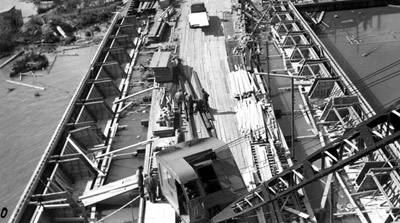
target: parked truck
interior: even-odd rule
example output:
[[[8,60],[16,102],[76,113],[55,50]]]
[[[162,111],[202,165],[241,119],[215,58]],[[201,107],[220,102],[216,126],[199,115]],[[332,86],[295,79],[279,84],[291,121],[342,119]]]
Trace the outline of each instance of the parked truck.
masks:
[[[191,12],[188,17],[189,21],[189,24],[190,28],[201,27],[208,27],[209,25],[209,20],[210,20],[205,6],[204,3],[193,3],[191,6]]]

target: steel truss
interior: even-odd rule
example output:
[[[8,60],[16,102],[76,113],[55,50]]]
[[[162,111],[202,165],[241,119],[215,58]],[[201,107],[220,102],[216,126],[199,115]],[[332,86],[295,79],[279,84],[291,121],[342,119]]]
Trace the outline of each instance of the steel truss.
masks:
[[[286,169],[281,173],[267,181],[262,183],[254,189],[231,204],[213,218],[211,222],[219,222],[249,214],[249,212],[259,210],[263,208],[265,215],[270,215],[284,210],[292,212],[307,220],[307,214],[294,210],[287,210],[286,203],[289,197],[298,197],[298,193],[299,189],[332,173],[336,173],[346,166],[351,165],[363,158],[367,157],[374,159],[378,156],[383,157],[386,166],[367,174],[372,177],[382,195],[387,199],[392,220],[397,219],[399,206],[394,206],[381,184],[377,179],[375,175],[385,172],[391,179],[392,184],[399,190],[400,186],[399,182],[398,165],[398,154],[400,154],[400,148],[397,141],[400,137],[400,106],[398,102],[397,104],[384,113],[379,114],[361,123],[354,128],[349,130],[340,138],[328,144],[321,149],[308,156],[303,160]]]

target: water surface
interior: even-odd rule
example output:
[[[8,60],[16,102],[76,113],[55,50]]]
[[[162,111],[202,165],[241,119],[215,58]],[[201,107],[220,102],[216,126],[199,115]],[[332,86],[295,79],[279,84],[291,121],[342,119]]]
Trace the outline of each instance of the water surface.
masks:
[[[96,46],[74,50],[69,52],[78,54],[80,56],[58,56],[54,65],[49,74],[46,70],[35,72],[42,76],[32,77],[24,76],[22,82],[28,84],[45,87],[44,91],[33,88],[13,84],[6,82],[9,78],[12,63],[0,69],[0,187],[0,208],[4,207],[8,208],[8,216],[4,219],[0,220],[1,223],[9,218],[34,172],[67,108],[80,82],[89,69],[90,63],[98,47]],[[54,61],[55,55],[49,55],[49,62]],[[19,78],[13,78],[14,81],[19,81]],[[0,63],[6,59],[7,58],[1,58]]]
[[[388,6],[354,10],[349,10],[330,12],[326,13],[324,19],[325,24],[319,26],[324,30],[324,35],[319,36],[321,39],[350,78],[375,110],[379,110],[382,106],[386,106],[400,99],[400,93],[397,89],[400,84],[400,74],[399,70],[400,66],[400,8],[390,7]]]

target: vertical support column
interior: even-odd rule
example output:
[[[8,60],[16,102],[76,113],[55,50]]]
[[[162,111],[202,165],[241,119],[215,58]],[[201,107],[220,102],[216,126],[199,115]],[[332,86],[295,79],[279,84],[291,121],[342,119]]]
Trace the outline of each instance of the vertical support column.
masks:
[[[292,111],[291,112],[291,135],[292,133],[291,142],[291,155],[293,158],[294,154],[294,132],[295,134],[294,125],[294,113],[295,109],[294,108],[295,104],[294,99],[295,101],[294,94],[294,78],[291,78],[291,97],[292,101],[291,106]]]

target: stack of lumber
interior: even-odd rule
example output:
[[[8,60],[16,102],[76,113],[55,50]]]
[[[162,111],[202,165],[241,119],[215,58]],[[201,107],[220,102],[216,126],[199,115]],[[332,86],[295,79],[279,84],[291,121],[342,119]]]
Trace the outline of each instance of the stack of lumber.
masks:
[[[255,91],[258,91],[258,88],[250,74],[247,71],[243,70],[237,70],[239,71],[230,72],[228,75],[228,81],[231,91],[234,95],[236,97],[243,97],[248,94]]]
[[[140,12],[153,9],[157,9],[156,8],[158,4],[157,1],[141,1],[139,4],[137,11],[140,13]]]
[[[228,73],[228,83],[230,87],[230,90],[238,100],[236,108],[236,117],[238,121],[238,127],[240,132],[244,135],[250,135],[253,140],[262,140],[266,139],[266,134],[263,110],[263,107],[265,104],[263,100],[259,100],[256,98],[256,94],[261,91],[262,83],[258,83],[257,76],[251,74],[244,70],[242,69],[236,71]]]
[[[132,175],[123,179],[107,184],[92,190],[86,191],[85,191],[83,195],[79,197],[79,198],[84,205],[84,206],[88,206],[94,204],[127,192],[132,191],[132,190],[137,188],[138,187],[137,182],[137,177],[136,175]]]
[[[265,139],[266,134],[264,133],[266,132],[264,128],[265,124],[264,123],[264,117],[262,109],[262,103],[256,101],[255,97],[251,97],[238,101],[237,105],[237,109],[236,116],[238,121],[238,125],[240,132],[244,135],[251,135],[255,139]]]
[[[164,20],[160,20],[156,19],[155,22],[150,30],[148,34],[148,39],[151,41],[159,41],[161,40],[163,35],[165,32],[168,25]]]
[[[173,72],[172,70],[173,68],[171,60],[171,53],[169,52],[155,52],[153,55],[152,59],[149,66],[154,72],[156,82],[160,83],[161,82],[171,82],[173,79]]]
[[[169,5],[162,13],[160,16],[160,17],[162,20],[166,20],[166,22],[169,18],[170,17],[176,12],[175,8],[171,5]]]
[[[276,141],[280,141],[281,140],[279,137],[279,127],[277,122],[272,104],[268,104],[268,105],[264,107],[264,115],[266,122],[265,122],[268,133],[267,133],[270,140]]]

